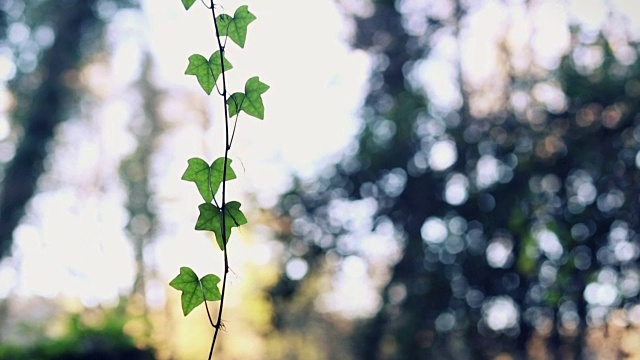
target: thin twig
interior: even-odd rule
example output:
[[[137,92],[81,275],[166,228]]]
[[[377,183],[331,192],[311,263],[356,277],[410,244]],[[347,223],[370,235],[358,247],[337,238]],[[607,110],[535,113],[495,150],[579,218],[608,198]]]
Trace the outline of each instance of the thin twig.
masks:
[[[207,301],[202,283],[200,280],[199,283],[204,301],[205,306],[208,318],[212,327],[216,327],[215,326],[211,317],[209,309],[207,303]]]
[[[233,142],[235,135],[239,117],[240,113],[240,109],[242,109],[242,106],[244,101],[246,97],[245,93],[239,106],[238,106],[236,101],[235,98],[231,98],[233,99],[236,106],[237,112],[235,118],[234,126],[229,144],[229,148],[230,148]]]

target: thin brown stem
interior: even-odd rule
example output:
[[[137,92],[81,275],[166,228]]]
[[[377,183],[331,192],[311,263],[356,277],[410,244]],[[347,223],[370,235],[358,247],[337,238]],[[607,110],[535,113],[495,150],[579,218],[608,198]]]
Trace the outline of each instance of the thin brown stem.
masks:
[[[216,327],[215,326],[211,317],[207,302],[202,282],[200,282],[200,286],[202,294],[204,301],[204,303],[209,321],[212,327]]]

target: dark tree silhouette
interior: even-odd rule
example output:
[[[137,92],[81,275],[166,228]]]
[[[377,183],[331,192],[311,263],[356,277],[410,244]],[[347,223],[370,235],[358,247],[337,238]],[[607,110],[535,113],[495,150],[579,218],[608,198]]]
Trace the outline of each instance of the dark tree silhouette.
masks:
[[[349,223],[336,223],[331,203],[337,199],[353,202],[364,199],[376,200],[371,231],[389,219],[399,234],[396,240],[403,250],[381,295],[383,305],[374,317],[362,323],[352,338],[357,359],[481,359],[507,353],[516,358],[527,358],[532,337],[542,337],[553,357],[580,358],[585,350],[585,331],[605,320],[612,308],[631,308],[639,293],[637,220],[640,140],[638,133],[638,43],[624,42],[631,54],[625,59],[607,35],[586,39],[576,26],[570,50],[554,71],[516,73],[505,49],[508,84],[500,108],[478,118],[472,110],[474,92],[459,72],[462,103],[458,109],[444,112],[434,107],[424,93],[409,85],[408,73],[417,60],[430,56],[430,39],[443,29],[457,34],[469,8],[460,1],[449,18],[434,16],[421,36],[410,35],[395,1],[374,1],[372,15],[356,19],[355,47],[367,50],[377,59],[362,112],[363,127],[354,146],[355,151],[313,184],[298,183],[283,197],[275,214],[287,216],[293,225],[282,234],[293,254],[300,254],[300,248],[310,249],[301,255],[318,272],[324,254],[348,256],[358,252],[339,247],[340,237],[350,232]],[[293,298],[300,283],[283,277],[271,293],[278,298]],[[602,55],[602,64],[590,67],[581,63],[585,48]],[[523,107],[508,100],[516,93],[531,94]],[[544,87],[557,89],[550,101],[534,95]],[[456,153],[452,164],[439,165],[434,157],[446,155]]]
[[[45,169],[43,164],[48,152],[48,145],[54,137],[56,127],[68,117],[68,112],[74,103],[74,72],[82,64],[82,56],[96,50],[94,43],[98,41],[103,22],[96,14],[97,0],[69,0],[58,2],[43,2],[36,4],[24,3],[26,16],[19,20],[27,23],[43,23],[51,26],[55,36],[51,46],[42,50],[35,70],[27,73],[19,72],[10,84],[18,102],[14,116],[14,125],[22,129],[13,157],[4,169],[0,191],[0,258],[6,256],[11,249],[13,233],[25,212],[25,207],[36,191],[38,179]],[[0,11],[0,25],[7,22],[6,11]],[[125,1],[121,1],[121,5],[125,5]]]

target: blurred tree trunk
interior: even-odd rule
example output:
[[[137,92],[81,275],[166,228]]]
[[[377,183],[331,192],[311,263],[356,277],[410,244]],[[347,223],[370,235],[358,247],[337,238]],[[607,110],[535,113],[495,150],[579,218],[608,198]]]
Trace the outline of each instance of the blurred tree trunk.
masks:
[[[436,334],[429,330],[440,309],[445,309],[450,295],[449,282],[440,269],[433,272],[428,271],[424,266],[425,253],[420,231],[421,226],[427,216],[435,211],[432,204],[437,204],[436,194],[432,192],[422,192],[421,198],[395,203],[392,209],[387,209],[394,223],[401,224],[407,237],[401,260],[392,269],[391,279],[382,293],[382,308],[371,321],[362,327],[359,339],[356,343],[356,356],[361,359],[395,359],[428,358],[429,354],[424,350],[433,348],[429,344],[435,341]],[[388,62],[375,68],[370,79],[382,78],[382,86],[368,95],[365,101],[365,108],[369,108],[374,115],[363,119],[367,125],[360,138],[360,155],[365,156],[360,160],[369,164],[368,171],[362,171],[351,179],[356,189],[377,176],[382,169],[393,169],[411,153],[412,143],[411,134],[417,111],[428,108],[427,100],[407,88],[404,70],[412,61],[427,57],[431,49],[424,43],[421,48],[416,46],[419,41],[408,34],[402,24],[402,17],[393,1],[380,1],[375,3],[375,12],[370,18],[356,18],[358,32],[353,46],[377,53],[385,57]],[[380,147],[372,137],[373,128],[378,117],[389,119],[397,125],[396,135],[392,138],[390,147]],[[417,188],[430,188],[430,178],[408,178],[405,193]],[[406,296],[399,304],[392,299],[392,288],[399,286],[406,290]],[[380,109],[379,103],[386,97],[392,100],[393,105],[390,110]],[[432,34],[443,25],[437,21],[430,21],[431,28],[426,34]],[[389,40],[385,45],[378,44],[376,40],[385,33]]]
[[[143,309],[142,320],[145,326],[144,337],[148,339],[151,330],[145,293],[146,283],[149,273],[145,263],[144,252],[145,248],[153,239],[157,222],[155,212],[152,206],[152,190],[150,182],[152,175],[152,161],[157,140],[162,131],[162,127],[159,110],[162,94],[152,83],[152,76],[153,64],[150,54],[146,54],[142,68],[144,69],[137,86],[143,106],[140,112],[133,120],[130,129],[137,142],[137,147],[121,164],[120,173],[128,194],[126,207],[129,214],[129,219],[126,229],[133,246],[136,271],[130,302],[134,305]]]
[[[93,10],[98,0],[69,0],[48,7],[48,16],[54,21],[55,39],[52,45],[44,52],[33,77],[41,80],[36,85],[32,85],[33,95],[27,98],[18,98],[19,102],[28,102],[19,122],[23,125],[23,135],[16,148],[15,155],[6,168],[0,191],[0,259],[9,254],[13,240],[13,233],[25,212],[25,206],[35,193],[38,179],[44,170],[43,164],[48,152],[47,146],[54,136],[55,129],[66,117],[65,110],[69,104],[75,80],[71,72],[79,67],[81,57],[83,40],[88,32],[98,21]]]

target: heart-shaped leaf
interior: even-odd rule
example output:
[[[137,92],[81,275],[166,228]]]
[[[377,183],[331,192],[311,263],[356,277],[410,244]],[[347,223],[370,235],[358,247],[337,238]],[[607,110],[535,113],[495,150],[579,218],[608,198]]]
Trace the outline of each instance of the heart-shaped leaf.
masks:
[[[239,92],[233,93],[227,100],[227,104],[229,107],[229,116],[235,116],[239,111],[243,111],[249,115],[253,116],[259,119],[264,119],[264,106],[262,98],[262,94],[266,92],[270,87],[266,84],[261,82],[257,76],[256,76],[249,79],[245,84],[245,93]]]
[[[221,36],[228,36],[235,43],[242,48],[244,48],[247,32],[248,25],[256,19],[255,15],[250,12],[247,5],[243,5],[236,10],[233,17],[226,14],[219,15],[216,19],[219,31]]]
[[[222,68],[220,51],[217,51],[212,54],[208,60],[203,56],[199,54],[194,54],[189,57],[189,63],[185,72],[186,75],[194,75],[203,89],[207,94],[210,94],[218,78],[222,72]],[[223,56],[224,68],[225,71],[229,70],[233,68],[232,64],[225,58]]]
[[[188,267],[180,267],[180,273],[168,284],[172,287],[182,292],[181,298],[181,302],[184,316],[188,315],[191,311],[201,304],[205,299],[209,301],[215,301],[220,300],[221,294],[217,284],[221,281],[218,276],[211,274],[205,275],[200,281],[192,269]]]
[[[223,181],[224,171],[224,157],[220,157],[213,162],[211,166],[210,166],[203,160],[199,158],[192,158],[188,160],[188,166],[183,175],[182,176],[182,180],[195,182],[199,192],[204,200],[208,203],[212,201],[220,186]],[[226,181],[235,179],[236,175],[231,166],[232,159],[227,159]]]
[[[225,205],[224,234],[224,243],[223,240],[223,228],[221,212],[220,208],[210,203],[204,203],[198,206],[200,213],[196,223],[195,230],[205,230],[214,232],[216,239],[216,241],[220,249],[223,250],[230,236],[231,229],[247,223],[247,219],[240,209],[241,204],[236,201],[231,201]]]
[[[211,181],[211,171],[210,167],[203,159],[197,158],[192,158],[188,160],[188,166],[181,178],[182,180],[195,182],[199,192],[204,200],[209,203],[213,200],[214,193],[210,187]]]

